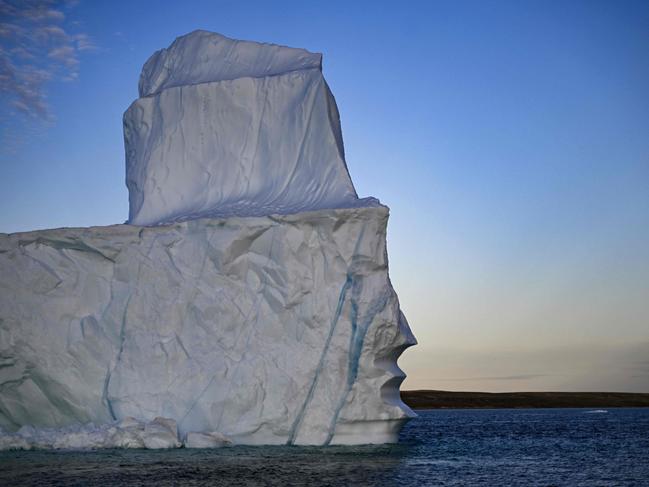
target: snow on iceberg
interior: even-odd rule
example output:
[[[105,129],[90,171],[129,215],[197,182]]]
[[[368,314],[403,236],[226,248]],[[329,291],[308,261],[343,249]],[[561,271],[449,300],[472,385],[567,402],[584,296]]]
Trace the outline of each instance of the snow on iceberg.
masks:
[[[404,349],[416,343],[389,280],[386,241],[388,209],[373,199],[358,200],[345,166],[337,110],[320,72],[320,57],[301,50],[231,40],[199,30],[180,39],[147,62],[140,85],[143,95],[125,114],[127,174],[131,206],[130,225],[59,229],[0,235],[0,428],[0,448],[104,447],[109,446],[163,448],[176,446],[213,447],[231,444],[352,444],[393,442],[413,412],[401,402],[398,389],[405,376],[396,363]]]

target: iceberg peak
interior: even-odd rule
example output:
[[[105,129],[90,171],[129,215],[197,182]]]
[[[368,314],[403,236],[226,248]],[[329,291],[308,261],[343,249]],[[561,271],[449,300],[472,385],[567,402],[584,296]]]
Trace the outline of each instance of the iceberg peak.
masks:
[[[179,37],[167,48],[156,51],[145,63],[139,81],[139,96],[143,97],[155,94],[167,88],[191,84],[229,80],[245,77],[257,78],[276,75],[303,69],[321,69],[322,55],[318,53],[312,53],[304,49],[287,47],[274,44],[232,39],[220,34],[202,30],[197,30]]]
[[[144,65],[140,82],[140,96],[124,114],[124,131],[126,155],[126,183],[129,190],[129,223],[148,226],[205,217],[259,216],[365,205],[358,198],[346,166],[339,115],[335,100],[321,73],[321,56],[302,49],[230,39],[219,34],[201,31],[177,38],[168,48],[156,52]]]

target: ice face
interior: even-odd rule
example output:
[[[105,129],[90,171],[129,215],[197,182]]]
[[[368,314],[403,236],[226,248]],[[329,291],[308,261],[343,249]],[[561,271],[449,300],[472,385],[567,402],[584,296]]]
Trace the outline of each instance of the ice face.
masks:
[[[103,424],[132,417],[149,423],[159,416],[176,420],[181,437],[190,432],[218,432],[239,444],[305,444],[378,443],[396,441],[400,427],[412,414],[400,400],[398,390],[404,375],[395,362],[404,349],[415,343],[388,278],[385,234],[388,212],[382,205],[352,209],[324,210],[284,216],[194,220],[166,226],[144,227],[121,225],[83,229],[61,229],[0,236],[0,419],[0,427],[12,430],[22,425],[55,428],[88,423]],[[159,420],[145,429],[148,447],[169,445],[171,426]]]
[[[322,208],[348,207],[356,203],[357,197],[345,165],[336,109],[329,90],[318,70],[311,69],[265,78],[248,78],[167,89],[155,96],[138,99],[127,111],[124,118],[130,210],[129,224],[148,225],[207,216],[256,216],[279,213],[285,214]]]
[[[133,103],[124,116],[127,182],[129,193],[129,224],[152,225],[201,217],[255,216],[355,206],[357,196],[346,166],[338,112],[335,101],[320,71],[320,55],[303,50],[250,42],[234,41],[219,35],[198,31],[174,41],[170,48],[157,52],[145,65],[140,83],[142,97]]]

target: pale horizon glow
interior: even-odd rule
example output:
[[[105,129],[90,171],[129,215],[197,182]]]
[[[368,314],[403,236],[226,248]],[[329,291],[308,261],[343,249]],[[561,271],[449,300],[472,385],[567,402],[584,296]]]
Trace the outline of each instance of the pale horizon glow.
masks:
[[[129,212],[125,181],[121,115],[136,98],[140,67],[155,50],[168,46],[175,37],[200,28],[235,38],[277,43],[324,53],[323,70],[340,109],[348,167],[360,197],[375,196],[391,208],[388,238],[391,279],[419,345],[405,351],[399,363],[409,376],[401,389],[505,391],[610,391],[649,392],[649,64],[649,5],[645,2],[409,2],[404,5],[376,2],[329,2],[325,4],[192,1],[166,4],[146,0],[135,2],[54,2],[38,24],[48,36],[22,36],[5,28],[0,33],[1,114],[0,119],[0,233],[66,226],[106,225],[125,222]],[[22,29],[32,20],[19,18],[8,23]]]

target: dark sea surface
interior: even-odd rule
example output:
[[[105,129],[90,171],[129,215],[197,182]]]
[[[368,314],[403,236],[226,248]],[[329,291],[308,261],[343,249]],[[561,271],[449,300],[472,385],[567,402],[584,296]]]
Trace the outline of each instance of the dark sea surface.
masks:
[[[183,449],[164,451],[132,450],[113,450],[78,452],[0,452],[0,485],[12,486],[27,485],[148,485],[161,487],[175,485],[279,486],[290,485],[318,485],[341,486],[353,485],[420,486],[426,485],[547,486],[649,486],[649,409],[629,409],[594,412],[583,409],[471,410],[441,410],[419,411],[419,417],[404,427],[400,443],[395,445],[349,447],[236,447],[213,450],[193,450]]]

